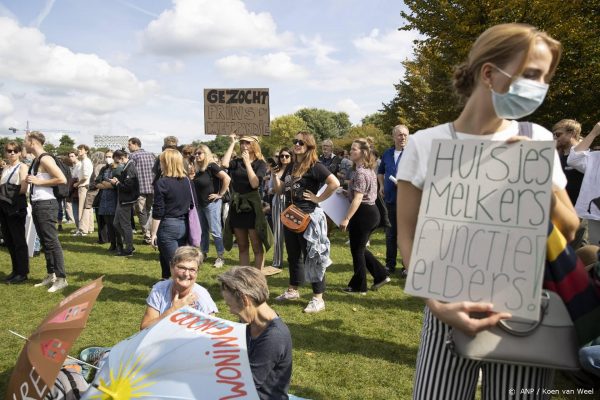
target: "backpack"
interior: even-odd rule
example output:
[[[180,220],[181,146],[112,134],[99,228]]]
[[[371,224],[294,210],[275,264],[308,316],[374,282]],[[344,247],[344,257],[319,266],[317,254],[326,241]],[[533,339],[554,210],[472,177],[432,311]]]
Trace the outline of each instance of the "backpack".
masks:
[[[45,400],[77,400],[81,398],[84,392],[88,389],[89,385],[81,373],[81,367],[77,366],[78,368],[72,368],[64,367],[60,370],[54,383],[54,387],[48,392],[44,399]]]
[[[38,157],[29,169],[29,173],[35,175],[37,172],[39,165],[39,163],[42,157],[48,155],[52,157],[58,167],[64,175],[66,179],[66,183],[53,186],[53,193],[57,200],[60,200],[69,196],[70,190],[72,186],[73,180],[70,168],[63,163],[60,159],[49,153],[43,153]]]

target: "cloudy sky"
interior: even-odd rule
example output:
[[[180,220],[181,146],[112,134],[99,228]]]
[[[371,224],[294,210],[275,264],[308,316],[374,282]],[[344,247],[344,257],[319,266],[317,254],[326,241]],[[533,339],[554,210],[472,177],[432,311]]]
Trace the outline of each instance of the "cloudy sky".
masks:
[[[60,131],[67,131],[78,143],[93,145],[93,134],[139,136],[147,150],[158,151],[165,135],[177,135],[182,143],[213,138],[203,135],[203,88],[269,87],[271,118],[295,112],[299,108],[314,107],[347,112],[353,123],[358,123],[362,117],[376,111],[395,94],[393,85],[404,75],[401,61],[412,56],[412,43],[416,34],[397,30],[403,23],[399,15],[403,5],[399,0],[29,0],[0,0],[0,136],[10,136],[9,127],[24,129],[28,120],[31,129],[45,130],[51,142],[57,144]]]

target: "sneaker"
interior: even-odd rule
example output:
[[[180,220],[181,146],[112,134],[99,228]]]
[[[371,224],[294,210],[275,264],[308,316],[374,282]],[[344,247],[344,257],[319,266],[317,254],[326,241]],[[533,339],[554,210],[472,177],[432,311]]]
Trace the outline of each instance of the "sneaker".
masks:
[[[371,290],[377,291],[375,290],[377,290],[383,286],[391,281],[390,277],[389,276],[385,278],[385,279],[378,283],[373,284],[371,288]]]
[[[350,287],[347,287],[342,289],[343,292],[349,294],[358,294],[363,296],[367,294],[367,292],[363,292],[358,290],[356,290]]]
[[[63,227],[62,224],[58,224],[58,231],[63,231]]]
[[[56,278],[56,279],[52,285],[48,290],[49,293],[53,293],[63,289],[67,287],[68,285],[66,278]]]
[[[54,273],[50,273],[52,274],[48,274],[42,281],[42,282],[35,284],[34,287],[40,287],[49,286],[53,284],[56,280],[56,277]]]
[[[277,296],[275,300],[279,301],[292,300],[300,298],[300,296],[298,290],[294,289],[287,289],[284,293],[279,296]]]
[[[402,268],[400,272],[400,277],[402,278],[406,278],[408,276],[408,272],[406,268]]]
[[[324,300],[313,297],[304,310],[305,313],[316,313],[321,311],[325,309],[325,304]]]
[[[135,250],[136,249],[131,249],[129,250],[123,250],[115,254],[117,256],[125,257],[129,257],[132,256]]]
[[[78,237],[83,235],[83,232],[81,230],[77,229],[74,233],[71,234],[71,236]]]
[[[224,266],[224,262],[223,258],[219,257],[217,257],[214,263],[213,267],[216,268],[222,268]]]

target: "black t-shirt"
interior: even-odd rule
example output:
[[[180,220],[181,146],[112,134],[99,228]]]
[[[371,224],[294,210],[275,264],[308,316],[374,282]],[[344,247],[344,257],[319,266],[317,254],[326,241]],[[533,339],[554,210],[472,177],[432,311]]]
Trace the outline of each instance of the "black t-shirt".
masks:
[[[571,167],[567,166],[567,161],[568,155],[563,154],[563,152],[559,152],[559,154],[561,165],[567,179],[566,191],[572,203],[576,204],[579,194],[583,180],[584,174]]]
[[[248,177],[247,171],[244,162],[242,158],[236,158],[238,159],[231,160],[229,164],[228,172],[231,178],[231,186],[236,193],[244,194],[256,190],[251,187]],[[251,164],[253,170],[259,180],[259,188],[262,184],[262,182],[267,172],[267,165],[265,161],[256,158]]]
[[[200,206],[205,207],[210,203],[208,196],[211,194],[218,193],[221,186],[221,180],[216,176],[222,169],[215,163],[209,163],[206,170],[197,172],[193,180],[198,200]]]
[[[328,168],[318,161],[314,166],[309,169],[300,179],[292,177],[293,164],[288,165],[281,178],[284,183],[284,189],[286,203],[286,207],[291,204],[291,195],[293,195],[293,203],[302,210],[309,213],[313,211],[318,205],[309,200],[303,199],[303,194],[305,190],[309,190],[316,195],[319,189],[324,185],[327,178],[332,174]]]

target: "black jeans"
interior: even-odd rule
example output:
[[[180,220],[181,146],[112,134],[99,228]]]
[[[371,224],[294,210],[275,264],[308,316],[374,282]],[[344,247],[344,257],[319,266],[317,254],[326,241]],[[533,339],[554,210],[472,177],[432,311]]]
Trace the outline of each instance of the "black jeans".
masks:
[[[390,272],[394,272],[396,268],[398,248],[397,247],[397,236],[396,203],[386,203],[386,207],[388,212],[388,216],[391,226],[390,228],[386,228],[385,232],[386,236],[386,259],[385,266]]]
[[[123,241],[121,235],[117,231],[114,226],[114,215],[102,215],[98,217],[103,221],[103,224],[106,228],[108,240],[112,248],[123,249]]]
[[[32,202],[32,215],[37,234],[44,249],[46,264],[47,274],[55,273],[56,277],[62,278],[66,277],[64,265],[64,260],[63,251],[58,236],[58,232],[56,227],[58,212],[58,202],[55,200],[44,200]]]
[[[0,226],[3,238],[11,256],[12,266],[12,272],[17,275],[26,276],[29,274],[29,260],[28,249],[25,232],[25,227],[27,210],[23,209],[18,213],[10,215],[0,209]]]
[[[283,229],[284,233],[285,245],[288,256],[288,260],[290,275],[290,280],[289,282],[291,286],[300,286],[304,281],[304,261],[307,251],[306,249],[307,243],[303,237],[303,233],[294,233],[284,227]],[[311,282],[312,288],[314,294],[322,294],[325,290],[325,276],[321,282]]]
[[[379,283],[386,279],[387,273],[384,267],[367,248],[366,245],[374,229],[378,227],[380,218],[379,212],[376,205],[369,205],[362,202],[358,209],[351,219],[348,226],[351,253],[353,258],[354,274],[347,286],[357,291],[366,292],[367,288],[366,270],[368,270],[374,279],[374,283]]]

